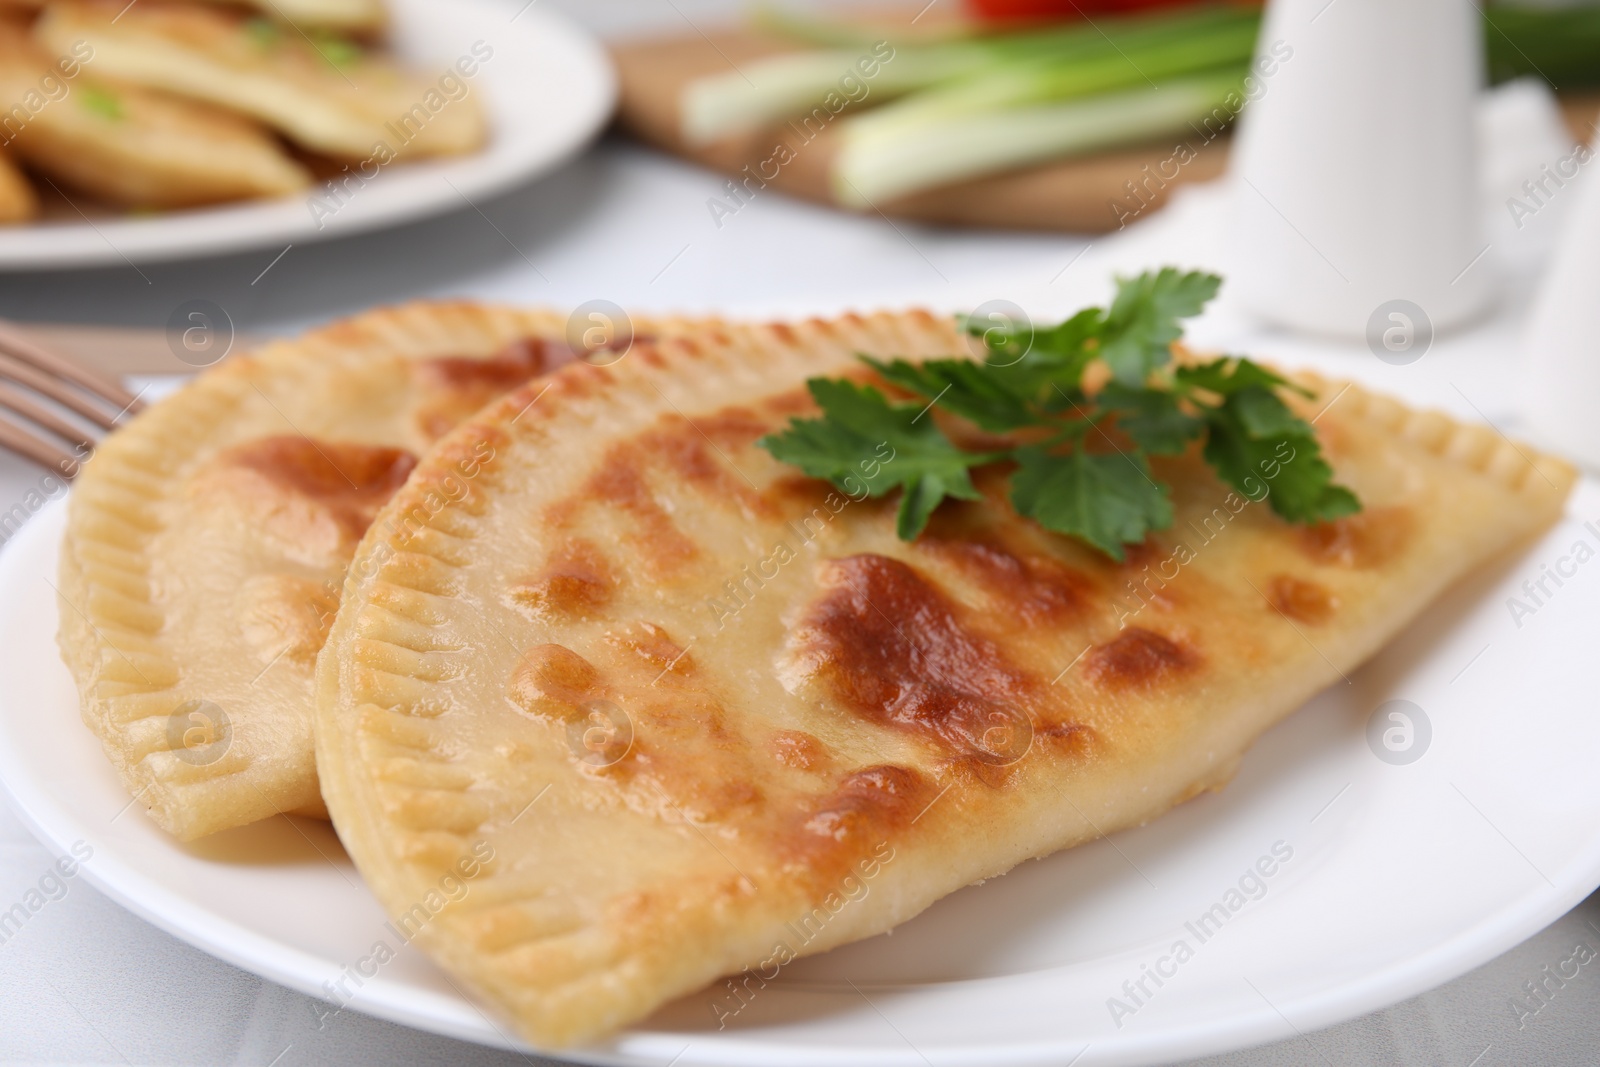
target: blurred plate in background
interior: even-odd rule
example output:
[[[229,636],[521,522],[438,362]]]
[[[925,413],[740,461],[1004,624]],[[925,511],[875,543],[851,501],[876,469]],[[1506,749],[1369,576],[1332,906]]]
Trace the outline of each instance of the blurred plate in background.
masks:
[[[608,120],[617,97],[614,72],[602,46],[584,31],[557,14],[488,0],[391,0],[391,48],[418,71],[443,73],[463,56],[488,56],[468,83],[490,116],[490,142],[483,151],[464,156],[383,166],[375,178],[334,198],[323,183],[295,196],[150,215],[80,213],[67,203],[44,221],[0,228],[0,270],[117,266],[132,262],[178,259],[305,242],[353,234],[464,208],[551,170],[578,153]]]

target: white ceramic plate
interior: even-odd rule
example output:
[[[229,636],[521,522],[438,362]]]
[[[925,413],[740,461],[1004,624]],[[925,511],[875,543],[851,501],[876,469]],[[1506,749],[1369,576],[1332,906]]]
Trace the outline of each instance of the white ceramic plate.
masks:
[[[67,268],[165,260],[300,243],[361,232],[463,208],[556,167],[583,147],[607,121],[615,102],[615,75],[603,48],[588,34],[557,14],[493,0],[391,0],[393,50],[419,70],[442,74],[477,44],[493,52],[466,84],[488,110],[492,138],[484,151],[468,156],[389,165],[339,205],[320,184],[301,195],[170,213],[152,217],[110,217],[43,222],[0,229],[0,270]],[[325,205],[313,211],[313,198]]]
[[[1572,558],[1575,541],[1600,549],[1600,535],[1578,519],[1600,516],[1600,482],[1581,485],[1570,518],[1540,542],[1458,587],[1378,657],[1266,735],[1226,791],[1197,799],[1144,828],[1051,857],[950,897],[888,935],[793,964],[718,1031],[711,1006],[716,990],[683,999],[609,1044],[569,1054],[592,1063],[678,1065],[1088,1065],[1158,1063],[1291,1036],[1377,1009],[1461,974],[1535,933],[1600,885],[1600,716],[1595,715],[1594,619],[1600,618],[1600,560]],[[288,986],[387,1019],[493,1045],[515,1043],[414,949],[402,946],[325,824],[281,818],[183,847],[164,836],[128,798],[77,715],[75,689],[54,648],[56,551],[65,510],[58,501],[31,518],[0,556],[0,771],[21,815],[61,853],[80,841],[94,849],[84,875],[127,907],[195,946]],[[1417,728],[1411,764],[1380,761],[1366,738],[1372,711],[1393,698],[1414,702],[1432,726],[1427,743]],[[1514,621],[1505,602],[1547,565],[1571,573],[1533,613]],[[1239,888],[1243,876],[1277,848],[1270,878],[1244,879],[1239,908],[1201,938],[1187,926]],[[400,954],[383,968],[365,964],[380,941]],[[1145,968],[1167,972],[1158,987]]]

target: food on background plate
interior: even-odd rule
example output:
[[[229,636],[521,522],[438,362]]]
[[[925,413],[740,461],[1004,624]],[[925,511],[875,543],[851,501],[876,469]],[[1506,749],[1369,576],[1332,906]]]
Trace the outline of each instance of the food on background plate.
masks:
[[[306,28],[320,28],[368,36],[380,33],[388,20],[382,0],[203,0],[216,5],[255,10],[265,16]],[[46,5],[50,0],[0,0],[0,11],[36,11]]]
[[[310,185],[310,172],[286,154],[279,142],[254,122],[209,106],[101,78],[73,59],[70,88],[56,100],[42,95],[39,107],[6,131],[11,151],[47,178],[110,203],[133,207],[183,207],[250,197],[283,195]],[[44,85],[67,85],[50,54],[15,25],[0,21],[0,100],[26,100]],[[68,49],[62,57],[85,55]]]
[[[27,180],[7,152],[0,150],[0,223],[24,221],[37,215],[39,209],[38,200]]]
[[[453,100],[437,74],[409,73],[387,57],[351,41],[329,36],[319,39],[270,21],[207,7],[143,5],[127,8],[114,0],[50,4],[35,29],[47,47],[63,52],[82,40],[94,51],[94,72],[144,87],[178,94],[252,116],[306,149],[342,160],[366,160],[380,141],[402,158],[471,152],[483,145],[487,122],[475,96],[463,92]],[[452,70],[450,85],[465,87]]]
[[[72,494],[60,571],[62,653],[79,687],[83,714],[132,794],[162,828],[185,841],[285,811],[321,811],[311,737],[313,663],[338,604],[345,566],[368,523],[436,438],[491,400],[571,357],[564,316],[459,303],[420,304],[370,313],[225,361],[130,421],[83,462]],[[598,347],[631,338],[612,334],[573,341]]]
[[[386,24],[387,16],[382,0],[206,0],[210,3],[252,9],[269,18],[278,19],[301,27],[326,29],[366,36],[379,34]]]
[[[1493,432],[1312,375],[1281,375],[1243,359],[1170,358],[1178,322],[1215,290],[1215,279],[1165,272],[1124,282],[1116,302],[1045,330],[988,335],[983,362],[957,362],[967,340],[956,321],[916,312],[721,329],[660,340],[607,367],[579,365],[491,404],[427,453],[356,548],[343,601],[317,666],[317,759],[325,799],[343,841],[377,897],[407,933],[541,1046],[604,1036],[722,975],[753,968],[768,979],[791,959],[891,929],[946,894],[1032,858],[1138,824],[1230,778],[1254,737],[1372,654],[1455,580],[1556,521],[1575,474],[1563,461],[1521,450]]]
[[[438,71],[405,67],[383,51],[379,37],[385,18],[381,0],[323,0],[125,4],[112,0],[0,1],[0,144],[22,168],[3,189],[12,193],[0,206],[0,225],[37,218],[41,200],[48,219],[65,198],[74,216],[107,208],[155,211],[288,195],[309,187],[314,179],[358,166],[365,177],[397,161],[469,153],[482,148],[488,136],[486,114],[469,81],[485,54],[463,57]],[[15,182],[30,177],[39,184],[24,191]]]

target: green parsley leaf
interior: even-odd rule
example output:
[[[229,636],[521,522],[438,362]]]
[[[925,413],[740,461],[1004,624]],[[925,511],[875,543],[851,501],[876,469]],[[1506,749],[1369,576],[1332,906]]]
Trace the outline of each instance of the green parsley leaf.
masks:
[[[1190,441],[1204,433],[1206,424],[1204,418],[1184,412],[1175,393],[1151,388],[1131,388],[1113,380],[1103,388],[1096,398],[1100,406],[1117,413],[1117,424],[1142,450],[1155,455],[1181,455]]]
[[[122,121],[126,116],[121,98],[115,93],[103,87],[94,85],[84,85],[79,88],[79,103],[85,110],[111,121]]]
[[[1101,328],[1099,353],[1120,383],[1136,387],[1144,384],[1151,372],[1169,363],[1171,343],[1183,335],[1177,320],[1196,315],[1217,292],[1222,281],[1218,276],[1199,272],[1181,273],[1170,267],[1153,274],[1148,272],[1132,279],[1119,279],[1117,295]]]
[[[360,45],[350,40],[325,31],[319,31],[312,34],[310,38],[313,46],[326,62],[336,69],[343,70],[351,67],[363,58],[364,50]]]
[[[1225,357],[1205,363],[1178,368],[1173,375],[1175,380],[1187,386],[1201,388],[1223,396],[1252,387],[1272,388],[1286,386],[1305,396],[1313,395],[1270,370],[1243,357]]]
[[[1045,385],[1054,385],[1068,392],[1079,389],[1083,370],[1095,359],[1097,340],[1105,315],[1101,309],[1090,307],[1052,328],[1038,329],[1027,323],[1010,326],[988,325],[982,320],[963,320],[967,333],[984,338],[987,354],[982,365],[1005,376],[1018,394],[1036,398]]]
[[[1035,332],[1037,351],[1059,366],[1075,368],[1079,374],[1095,357],[1106,319],[1106,312],[1096,306],[1082,310],[1050,330]],[[1078,385],[1075,377],[1071,384]]]
[[[958,315],[960,329],[967,335],[983,339],[987,354],[984,363],[991,366],[1014,366],[1032,349],[1035,339],[1035,330],[1030,321],[1013,322],[1009,319],[996,323],[994,317],[974,318],[967,315]]]
[[[1361,510],[1359,501],[1348,489],[1332,484],[1332,470],[1323,459],[1314,428],[1291,411],[1276,392],[1280,388],[1292,388],[1304,395],[1312,395],[1270,370],[1243,358],[1225,358],[1175,370],[1174,379],[1184,386],[1202,389],[1222,397],[1221,406],[1204,405],[1208,427],[1205,457],[1223,479],[1253,500],[1264,494],[1275,513],[1294,522],[1326,521]]]
[[[1270,411],[1273,404],[1283,407],[1277,397],[1258,386],[1230,395],[1221,406],[1207,410],[1208,435],[1203,455],[1225,481],[1252,500],[1266,499],[1274,512],[1289,521],[1308,523],[1332,520],[1361,510],[1359,500],[1347,489],[1332,483],[1332,469],[1325,461],[1311,427],[1282,409],[1288,420]]]
[[[254,46],[262,50],[268,50],[276,46],[283,40],[283,30],[277,23],[265,18],[258,17],[250,19],[243,24],[243,31]]]
[[[1121,280],[1111,308],[1087,308],[1053,327],[1036,327],[1022,318],[969,318],[962,328],[982,340],[986,359],[882,360],[860,357],[886,381],[919,397],[915,404],[893,404],[873,387],[815,378],[809,384],[824,417],[792,420],[788,428],[758,442],[777,458],[830,481],[854,497],[903,491],[896,528],[902,540],[915,539],[945,496],[974,499],[969,468],[1005,458],[1017,462],[1010,493],[1017,512],[1122,560],[1125,547],[1174,521],[1168,489],[1154,479],[1148,457],[1182,454],[1195,439],[1203,439],[1203,456],[1223,480],[1254,501],[1266,499],[1277,514],[1293,522],[1325,521],[1361,510],[1352,492],[1335,484],[1311,425],[1292,412],[1280,395],[1286,388],[1313,395],[1247,358],[1226,357],[1191,366],[1171,367],[1171,346],[1181,335],[1180,319],[1197,314],[1221,285],[1215,275],[1166,269]],[[1029,432],[998,452],[976,453],[957,449],[929,415],[935,407],[991,433]],[[1128,448],[1113,455],[1088,452],[1091,431],[1110,422],[1126,436]],[[1092,394],[1084,387],[1085,373],[1096,360],[1104,360],[1112,379]]]
[[[988,367],[980,363],[960,359],[932,360],[919,364],[900,359],[887,363],[863,355],[864,361],[890,382],[938,403],[940,407],[966,418],[985,430],[1001,432],[1036,424],[1040,418],[1033,409],[1028,395],[1018,392],[1014,386],[1016,379],[1004,369]]]
[[[1292,413],[1275,392],[1261,387],[1251,387],[1232,394],[1225,403],[1236,411],[1241,424],[1252,437],[1259,439],[1300,436],[1314,439],[1314,431],[1311,426]]]
[[[825,417],[818,419],[792,419],[788,428],[756,442],[781,462],[793,464],[812,477],[824,478],[849,495],[883,496],[897,488],[904,489],[897,519],[897,534],[902,540],[913,540],[921,533],[933,511],[944,498],[977,499],[980,495],[970,481],[968,468],[1001,458],[1001,454],[968,452],[955,448],[920,404],[892,405],[877,388],[815,377],[806,384]]]
[[[1062,456],[1034,446],[1017,449],[1015,453],[1019,466],[1012,479],[1012,502],[1018,513],[1033,518],[1048,529],[1079,538],[1121,563],[1124,558],[1123,544],[1142,542],[1151,530],[1166,528],[1174,519],[1167,487],[1155,480],[1145,458],[1131,454],[1089,454],[1079,447]]]

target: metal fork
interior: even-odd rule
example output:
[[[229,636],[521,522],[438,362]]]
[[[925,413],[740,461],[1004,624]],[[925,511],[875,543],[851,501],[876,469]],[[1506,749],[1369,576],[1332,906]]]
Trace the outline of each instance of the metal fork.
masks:
[[[35,342],[12,323],[0,319],[0,448],[9,449],[70,480],[77,472],[84,454],[93,448],[101,433],[113,429],[121,419],[144,408],[142,400],[116,383]]]

